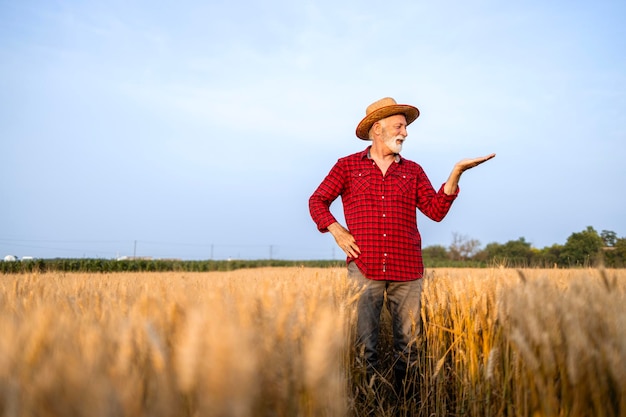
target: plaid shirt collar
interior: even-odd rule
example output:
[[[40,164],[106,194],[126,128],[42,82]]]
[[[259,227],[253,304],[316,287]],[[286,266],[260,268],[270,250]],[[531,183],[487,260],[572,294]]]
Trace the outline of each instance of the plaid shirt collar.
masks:
[[[364,159],[366,158],[370,160],[374,159],[371,156],[370,149],[371,151],[371,144],[367,149],[362,152],[362,154],[361,158]],[[401,154],[395,154],[395,162],[397,163],[401,163],[402,159],[403,158],[399,155]]]

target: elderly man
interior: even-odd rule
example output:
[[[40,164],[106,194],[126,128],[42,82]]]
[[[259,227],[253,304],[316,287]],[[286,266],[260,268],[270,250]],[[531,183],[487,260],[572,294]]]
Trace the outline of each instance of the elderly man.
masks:
[[[463,172],[492,158],[495,154],[473,159],[462,160],[455,165],[446,183],[436,191],[421,166],[400,156],[407,133],[407,126],[418,118],[419,110],[414,106],[399,104],[392,98],[383,98],[367,107],[365,116],[357,126],[356,137],[373,142],[365,150],[339,159],[309,200],[310,213],[320,232],[330,232],[347,256],[348,277],[364,287],[364,291],[358,303],[357,343],[363,346],[369,379],[374,375],[378,364],[377,349],[381,311],[386,293],[388,306],[392,319],[395,359],[394,367],[396,388],[401,389],[410,360],[411,344],[417,335],[413,331],[413,323],[419,324],[414,331],[419,332],[423,267],[421,252],[421,237],[417,227],[416,208],[433,220],[440,221],[445,217],[459,192],[458,183]],[[347,228],[341,225],[330,211],[330,205],[340,195],[342,200]]]

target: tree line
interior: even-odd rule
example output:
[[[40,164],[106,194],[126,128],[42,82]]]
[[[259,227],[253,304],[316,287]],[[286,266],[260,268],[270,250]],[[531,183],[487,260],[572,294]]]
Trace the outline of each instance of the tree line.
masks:
[[[441,245],[434,245],[423,248],[424,265],[429,268],[440,267],[491,267],[495,266],[514,267],[588,267],[603,266],[611,268],[626,268],[626,237],[618,237],[614,231],[603,230],[599,233],[589,225],[585,230],[571,234],[563,245],[556,244],[542,249],[535,248],[522,237],[503,243],[489,243],[483,248],[478,240],[454,233],[451,245],[447,248]],[[97,258],[66,259],[56,258],[54,259],[39,259],[8,262],[0,262],[0,273],[47,272],[55,271],[78,272],[128,272],[151,271],[157,272],[170,271],[200,272],[233,270],[245,268],[298,266],[303,267],[345,267],[345,261],[325,260],[213,260],[184,261],[180,260],[155,260],[139,259],[122,261]]]
[[[447,248],[441,245],[428,246],[423,249],[424,261],[426,265],[435,266],[454,266],[458,265],[477,266],[534,267],[553,267],[602,266],[614,268],[621,268],[626,266],[626,238],[617,236],[615,232],[603,229],[599,234],[593,227],[588,226],[584,231],[572,233],[564,244],[557,244],[541,249],[535,248],[523,237],[503,243],[490,243],[481,249],[480,241],[454,233],[451,245]]]
[[[345,266],[345,262],[333,260],[317,260],[299,261],[277,260],[177,260],[155,259],[135,259],[123,260],[96,258],[54,258],[52,259],[37,259],[22,261],[0,262],[0,273],[15,273],[76,272],[89,272],[102,273],[125,272],[197,272],[230,271],[249,268],[299,266],[297,267],[334,267]]]

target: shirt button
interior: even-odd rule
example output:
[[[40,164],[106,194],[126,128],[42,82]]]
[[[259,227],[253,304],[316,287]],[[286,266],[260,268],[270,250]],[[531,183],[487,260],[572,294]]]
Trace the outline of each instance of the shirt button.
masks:
[[[384,256],[387,257],[387,253],[384,253]]]
[[[382,198],[383,199],[386,197],[383,195]]]
[[[383,233],[383,237],[387,237],[387,236],[386,232],[384,235]]]
[[[381,216],[384,218],[387,216],[384,214]]]

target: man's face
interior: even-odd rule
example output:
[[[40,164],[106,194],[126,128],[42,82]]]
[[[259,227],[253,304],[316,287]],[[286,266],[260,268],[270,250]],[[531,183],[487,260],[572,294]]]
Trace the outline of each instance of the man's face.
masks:
[[[403,143],[408,135],[406,129],[406,119],[404,115],[393,115],[380,121],[382,130],[381,134],[383,142],[387,146],[389,150],[396,154],[401,152]]]

